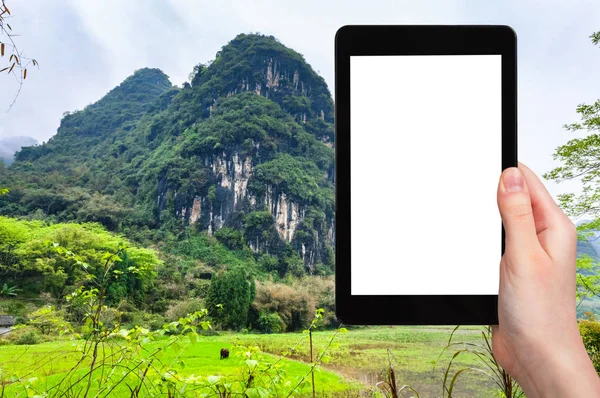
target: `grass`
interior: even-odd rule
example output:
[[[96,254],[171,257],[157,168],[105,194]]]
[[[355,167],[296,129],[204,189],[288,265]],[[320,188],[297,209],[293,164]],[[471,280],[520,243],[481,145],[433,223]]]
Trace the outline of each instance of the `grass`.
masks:
[[[339,339],[339,346],[331,351],[331,360],[324,368],[340,372],[350,379],[358,381],[366,386],[373,386],[384,378],[389,358],[388,349],[391,354],[399,385],[409,385],[416,389],[422,397],[436,397],[442,395],[442,381],[446,366],[454,351],[447,351],[438,361],[438,357],[448,342],[453,327],[443,326],[401,326],[399,327],[368,327],[352,329]],[[243,342],[256,345],[266,352],[278,354],[289,349],[303,335],[295,333],[272,335],[267,338],[263,335],[243,335],[237,337]],[[484,374],[464,372],[459,378],[455,391],[458,396],[481,397],[490,397],[493,384]],[[480,342],[482,327],[463,327],[458,330],[454,340],[469,343]],[[464,355],[455,362],[456,369],[466,366],[478,366],[474,356]],[[291,356],[306,361],[308,357],[308,346],[305,341]],[[317,332],[314,336],[317,349],[322,348],[331,332]]]
[[[319,396],[330,396],[336,394],[355,396],[360,392],[372,391],[375,384],[383,379],[390,351],[399,385],[408,384],[415,388],[422,397],[441,397],[443,373],[453,352],[445,353],[434,368],[439,355],[449,338],[452,327],[367,327],[350,329],[347,334],[340,335],[335,345],[330,348],[328,361],[316,375],[315,384]],[[272,335],[223,333],[216,336],[204,336],[196,343],[185,348],[181,357],[176,359],[174,351],[165,355],[164,361],[182,360],[186,366],[179,372],[188,375],[232,375],[242,367],[244,362],[234,356],[226,360],[219,360],[220,348],[231,348],[237,342],[246,345],[257,345],[265,354],[265,360],[274,361],[285,352],[289,353],[283,361],[288,379],[294,380],[308,373],[309,352],[307,336],[300,333],[276,334]],[[0,368],[10,371],[21,370],[37,366],[36,375],[49,385],[62,377],[75,362],[77,357],[71,342],[54,342],[30,346],[0,346]],[[491,397],[493,384],[482,374],[465,372],[460,376],[455,390],[456,396]],[[474,342],[479,340],[482,327],[465,327],[458,330],[455,341]],[[315,353],[321,350],[329,341],[333,331],[316,331],[314,335]],[[464,355],[455,366],[459,369],[464,366],[476,365],[475,359]],[[52,362],[41,365],[41,359],[56,356]]]
[[[0,346],[0,377],[3,369],[7,374],[28,372],[27,378],[37,377],[35,388],[43,390],[52,386],[62,379],[77,361],[80,355],[76,350],[77,343],[66,341],[59,341],[29,346],[10,345]],[[207,336],[200,339],[194,344],[190,343],[184,346],[182,351],[178,350],[167,351],[161,359],[164,363],[182,363],[186,364],[178,370],[179,374],[186,376],[195,375],[209,376],[216,375],[226,376],[236,374],[244,365],[244,360],[233,355],[232,335],[224,336]],[[345,391],[355,391],[363,388],[360,384],[332,371],[320,370],[315,374],[315,384],[324,397]],[[309,370],[309,365],[303,362],[291,359],[283,359],[281,362],[289,380],[294,381],[306,375]],[[221,360],[219,355],[222,348],[227,348],[231,350],[232,354],[229,359]],[[270,354],[264,354],[261,361],[272,362],[280,358]],[[8,387],[6,392],[8,396],[13,396],[20,390],[14,385]],[[124,388],[111,396],[129,396],[128,390]],[[144,347],[151,350],[159,343],[151,343]],[[86,372],[82,370],[81,375]]]

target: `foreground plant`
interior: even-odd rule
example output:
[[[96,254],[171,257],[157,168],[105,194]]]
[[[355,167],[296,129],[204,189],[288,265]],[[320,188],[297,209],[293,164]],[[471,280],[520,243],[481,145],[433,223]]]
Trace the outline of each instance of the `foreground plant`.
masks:
[[[457,379],[463,372],[472,371],[482,373],[489,377],[499,389],[498,391],[501,397],[508,398],[517,398],[524,397],[523,391],[514,379],[499,365],[494,356],[491,343],[492,339],[492,334],[491,327],[486,327],[481,332],[481,340],[479,343],[459,342],[453,341],[455,333],[460,326],[456,326],[453,330],[446,345],[438,357],[438,361],[447,350],[453,349],[457,349],[452,356],[445,370],[443,381],[442,398],[452,398]],[[458,369],[451,375],[454,362],[458,357],[466,355],[474,355],[481,367],[475,367],[471,366]]]
[[[10,10],[7,5],[5,0],[0,0],[0,59],[7,56],[8,63],[0,63],[0,74],[6,74],[11,75],[16,80],[18,87],[17,93],[9,107],[9,111],[14,104],[21,90],[23,83],[27,76],[27,69],[30,64],[37,66],[38,62],[34,59],[25,57],[15,41],[18,35],[14,31],[9,21],[12,15]],[[0,188],[0,195],[3,193]]]
[[[415,398],[420,398],[419,394],[413,387],[406,385],[401,386],[403,387],[398,387],[395,373],[392,362],[392,358],[393,356],[390,350],[387,350],[388,354],[388,367],[386,373],[386,379],[377,383],[376,388],[382,392],[386,398],[399,398],[404,391],[409,391],[413,393]]]
[[[118,253],[107,257],[104,271],[97,286],[79,289],[69,296],[69,301],[76,302],[86,319],[81,334],[71,333],[74,344],[74,355],[79,355],[79,359],[58,382],[50,383],[36,376],[47,366],[65,356],[65,352],[61,350],[46,356],[24,372],[19,374],[0,369],[0,398],[7,396],[70,397],[112,397],[116,394],[133,397],[289,397],[310,394],[316,396],[314,373],[320,364],[327,361],[327,352],[334,345],[339,334],[345,332],[345,328],[338,328],[329,339],[325,347],[318,352],[312,352],[312,338],[325,312],[321,309],[317,310],[313,321],[299,344],[307,338],[311,348],[311,362],[306,374],[293,378],[287,374],[283,361],[295,348],[276,359],[262,353],[258,347],[248,347],[238,344],[234,345],[233,351],[240,364],[235,374],[230,376],[185,374],[182,370],[186,367],[181,357],[191,344],[196,344],[200,339],[199,331],[209,329],[208,311],[204,309],[165,325],[155,332],[139,326],[124,330],[116,323],[109,325],[102,321],[104,312],[108,309],[103,303],[105,292],[104,286],[110,278]],[[54,312],[53,308],[46,308],[43,315]],[[46,317],[33,320],[38,324]],[[47,327],[57,324],[43,322]]]

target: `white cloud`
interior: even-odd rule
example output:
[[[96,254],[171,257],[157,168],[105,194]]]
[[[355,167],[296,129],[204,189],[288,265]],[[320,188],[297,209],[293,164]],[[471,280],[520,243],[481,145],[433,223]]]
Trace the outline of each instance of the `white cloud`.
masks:
[[[600,15],[600,2],[593,0],[564,1],[560,0],[437,0],[433,1],[395,0],[307,0],[222,0],[214,1],[170,0],[65,0],[59,1],[31,0],[27,2],[15,2],[11,8],[15,17],[12,24],[21,35],[19,39],[28,54],[35,56],[40,62],[40,70],[30,73],[20,98],[10,114],[3,113],[2,108],[8,105],[14,92],[4,77],[0,94],[0,136],[30,135],[43,142],[54,134],[64,111],[78,109],[97,100],[136,69],[147,66],[160,68],[178,85],[184,82],[195,64],[210,60],[219,49],[239,33],[258,32],[275,35],[284,44],[303,54],[308,62],[324,77],[332,90],[333,86],[333,41],[336,30],[346,24],[509,24],[518,32],[519,64],[519,157],[540,175],[557,164],[550,158],[554,149],[571,137],[560,126],[578,119],[574,111],[576,104],[600,98],[600,84],[596,76],[600,61],[600,49],[592,46],[587,36],[600,28],[596,15]],[[553,195],[563,190],[562,186],[547,183]]]

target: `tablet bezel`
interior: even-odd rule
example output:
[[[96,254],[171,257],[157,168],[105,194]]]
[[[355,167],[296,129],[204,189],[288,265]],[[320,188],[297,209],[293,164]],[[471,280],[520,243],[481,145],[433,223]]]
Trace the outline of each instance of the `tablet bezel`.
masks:
[[[497,25],[467,25],[455,26],[433,25],[347,25],[339,29],[335,37],[335,116],[336,206],[335,256],[336,260],[336,314],[339,320],[345,324],[368,325],[498,325],[497,307],[498,295],[351,295],[351,262],[350,159],[350,56],[359,55],[501,55],[502,91],[502,169],[498,171],[498,178],[505,168],[517,166],[517,114],[516,35],[512,27]],[[504,228],[501,224],[501,245],[498,262],[504,252],[505,240]]]

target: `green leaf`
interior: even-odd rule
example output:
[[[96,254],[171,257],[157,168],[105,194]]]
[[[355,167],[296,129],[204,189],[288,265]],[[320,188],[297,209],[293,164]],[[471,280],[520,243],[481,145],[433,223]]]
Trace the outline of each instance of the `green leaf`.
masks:
[[[248,388],[245,392],[247,397],[250,398],[265,398],[270,396],[269,391],[263,387],[256,387],[254,388]]]
[[[220,381],[221,377],[219,376],[213,375],[208,377],[208,382],[212,385],[216,384]]]

